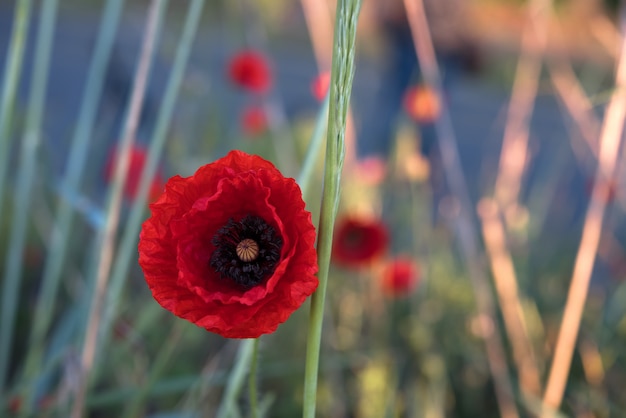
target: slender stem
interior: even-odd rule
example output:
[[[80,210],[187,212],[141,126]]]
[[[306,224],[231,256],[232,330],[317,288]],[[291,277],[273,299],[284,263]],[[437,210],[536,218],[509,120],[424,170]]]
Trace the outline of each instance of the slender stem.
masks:
[[[31,204],[31,190],[36,170],[36,150],[40,142],[47,85],[57,11],[58,0],[50,0],[42,4],[42,9],[40,15],[36,49],[28,111],[27,110],[26,131],[22,142],[24,155],[20,165],[20,174],[14,212],[15,220],[13,224],[16,235],[11,235],[10,253],[5,280],[20,280],[24,246],[27,224],[27,209]],[[30,409],[31,399],[26,396],[24,411]]]
[[[253,349],[250,368],[249,375],[249,390],[250,412],[250,418],[257,418],[258,414],[258,407],[257,384],[257,374],[259,351],[259,342],[260,338],[255,338],[253,342]]]
[[[15,17],[10,47],[7,57],[4,80],[2,85],[4,89],[0,105],[0,215],[2,211],[5,178],[9,156],[10,132],[10,123],[12,119],[13,108],[20,76],[32,5],[31,0],[22,0],[15,5]],[[7,377],[9,360],[17,301],[17,295],[19,288],[18,275],[14,275],[15,279],[3,278],[0,332],[0,380],[0,393],[3,392]],[[24,209],[19,208],[15,215]]]
[[[254,343],[255,339],[246,339],[240,343],[234,367],[230,374],[228,382],[219,408],[217,414],[217,418],[224,418],[232,416],[239,416],[236,405],[236,401],[241,390],[249,362],[250,363],[254,349]]]
[[[13,27],[10,46],[7,55],[2,86],[3,90],[0,105],[0,214],[1,216],[6,174],[8,171],[8,164],[10,152],[11,123],[13,119],[13,111],[21,74],[23,62],[25,46],[28,35],[28,31],[32,6],[32,0],[20,0],[16,3]],[[0,389],[2,385],[2,376],[0,373]]]
[[[116,163],[113,183],[109,203],[107,209],[107,217],[100,248],[95,289],[86,326],[86,332],[81,359],[81,368],[79,388],[72,410],[72,416],[78,418],[83,415],[84,402],[88,385],[88,377],[93,365],[96,349],[96,345],[109,275],[114,251],[115,235],[119,222],[123,190],[130,163],[130,154],[136,133],[144,99],[154,51],[167,0],[152,0],[149,10],[142,48],[131,95],[128,111],[121,142],[118,148],[119,157]]]
[[[506,362],[506,356],[499,331],[495,324],[495,308],[490,286],[481,262],[482,256],[479,245],[478,233],[471,215],[472,205],[461,166],[459,154],[449,112],[446,106],[443,106],[440,115],[435,124],[442,164],[448,185],[452,193],[458,201],[460,209],[456,225],[459,246],[469,273],[476,302],[476,308],[482,320],[480,321],[481,333],[484,338],[488,364],[494,381],[494,389],[501,416],[505,418],[517,418],[519,415],[513,399],[513,389]],[[404,0],[407,15],[420,65],[425,81],[442,97],[441,79],[428,24],[425,13],[423,0]]]
[[[622,40],[621,50],[616,75],[616,87],[606,110],[600,139],[599,160],[590,203],[586,215],[567,300],[544,396],[545,416],[550,414],[549,409],[556,409],[560,407],[565,389],[588,291],[592,272],[602,231],[602,225],[607,203],[606,183],[614,178],[626,114],[626,40]],[[622,28],[626,27],[626,16],[622,16]]]
[[[104,83],[106,69],[116,32],[124,0],[109,0],[103,13],[100,29],[88,74],[76,127],[71,144],[67,167],[62,186],[62,192],[73,194],[78,190],[83,171],[92,134],[95,117]],[[70,234],[73,218],[73,209],[70,201],[61,197],[58,201],[56,221],[48,247],[49,251],[44,267],[43,276],[31,332],[25,371],[26,379],[31,378],[38,372],[43,354],[43,340],[53,317],[52,313],[70,238]],[[31,391],[34,390],[35,380],[31,382]]]
[[[331,79],[329,112],[324,179],[324,189],[322,198],[317,250],[319,267],[319,287],[312,297],[306,356],[304,391],[303,418],[313,418],[315,415],[319,359],[324,308],[331,254],[333,229],[339,202],[340,182],[345,152],[345,135],[347,115],[354,73],[354,62],[357,22],[361,4],[361,0],[339,0],[337,4]]]
[[[171,72],[157,117],[157,124],[151,139],[146,162],[142,174],[137,195],[134,200],[115,259],[107,295],[98,347],[105,346],[109,338],[113,318],[117,309],[131,260],[136,260],[137,255],[136,248],[138,235],[143,221],[146,208],[145,203],[161,157],[177,101],[181,85],[189,57],[202,14],[205,0],[191,0],[185,20],[182,35],[176,49],[176,54]]]
[[[324,137],[325,130],[327,125],[327,117],[329,102],[329,96],[327,95],[318,113],[314,130],[306,152],[304,161],[299,175],[297,181],[301,189],[303,196],[306,196],[308,191],[312,176],[313,171]]]

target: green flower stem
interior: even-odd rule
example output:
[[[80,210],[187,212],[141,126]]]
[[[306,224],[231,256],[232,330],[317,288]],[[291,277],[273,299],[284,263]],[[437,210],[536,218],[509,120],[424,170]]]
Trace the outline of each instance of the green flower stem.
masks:
[[[165,91],[163,100],[157,118],[157,123],[151,139],[147,158],[141,178],[137,195],[134,200],[124,232],[121,239],[112,269],[98,343],[97,347],[105,347],[110,337],[112,323],[120,301],[123,287],[132,261],[137,261],[137,239],[145,214],[146,202],[151,184],[157,170],[159,159],[161,158],[183,78],[195,36],[197,32],[205,0],[191,0],[185,20],[182,34],[177,47],[172,69]]]
[[[324,307],[331,253],[333,229],[339,202],[340,183],[345,151],[345,129],[354,73],[354,65],[355,45],[358,16],[361,4],[361,0],[339,0],[337,5],[331,78],[328,128],[326,150],[323,193],[321,207],[317,248],[319,268],[319,287],[312,297],[307,346],[305,371],[303,417],[314,418],[315,412],[320,349]]]
[[[32,7],[32,0],[21,0],[16,3],[13,30],[10,47],[8,52],[3,83],[3,89],[0,105],[0,215],[2,211],[5,178],[8,167],[10,136],[10,127],[15,99],[20,78],[25,46]],[[8,368],[17,299],[17,294],[19,290],[19,276],[14,279],[3,277],[0,331],[0,393],[3,393],[8,372]],[[20,208],[15,214],[19,214],[24,209]]]
[[[250,368],[249,375],[249,390],[250,412],[250,418],[257,418],[258,414],[258,406],[257,383],[257,374],[259,351],[259,342],[260,338],[253,339],[253,349]]]

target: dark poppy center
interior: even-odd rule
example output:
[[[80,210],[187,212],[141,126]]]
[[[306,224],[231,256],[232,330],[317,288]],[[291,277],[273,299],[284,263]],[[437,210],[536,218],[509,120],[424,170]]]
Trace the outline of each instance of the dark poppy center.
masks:
[[[282,239],[275,229],[262,218],[257,216],[248,215],[236,222],[232,217],[212,238],[212,243],[216,248],[210,259],[210,266],[224,278],[228,278],[241,285],[248,288],[258,285],[273,273],[280,258],[280,253],[282,245]]]

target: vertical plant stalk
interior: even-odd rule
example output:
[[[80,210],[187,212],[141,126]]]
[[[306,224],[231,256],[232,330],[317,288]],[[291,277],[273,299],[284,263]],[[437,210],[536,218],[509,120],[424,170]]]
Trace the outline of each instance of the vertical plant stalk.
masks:
[[[242,387],[248,367],[251,361],[254,350],[254,339],[248,339],[241,341],[233,369],[230,374],[220,406],[216,415],[217,418],[238,417],[239,415],[236,402]]]
[[[518,371],[520,389],[523,395],[539,398],[541,392],[540,375],[536,363],[536,358],[531,341],[529,337],[523,309],[518,293],[517,280],[513,262],[506,244],[506,233],[496,202],[486,197],[478,204],[478,212],[482,220],[482,227],[485,244],[487,250],[506,330],[512,347],[514,360]]]
[[[339,202],[340,184],[345,152],[345,135],[347,115],[355,68],[354,63],[357,23],[361,4],[361,0],[338,0],[336,15],[330,91],[329,114],[322,199],[318,233],[317,249],[319,268],[319,287],[312,296],[306,354],[303,414],[303,418],[314,418],[315,414],[320,349],[325,300],[328,278],[332,245],[333,230]]]
[[[76,128],[69,148],[70,152],[62,186],[62,194],[75,193],[79,188],[92,134],[95,117],[104,83],[106,69],[123,5],[123,0],[109,0],[103,13],[97,42],[87,77]],[[71,202],[64,198],[59,198],[56,213],[56,221],[48,248],[48,255],[44,267],[42,282],[37,301],[26,361],[25,377],[31,380],[30,384],[32,392],[36,382],[34,378],[40,367],[44,349],[44,339],[53,316],[53,310],[60,281],[62,269],[71,237],[70,231],[73,219],[73,210]]]
[[[332,59],[332,39],[330,35],[332,32],[332,22],[327,0],[318,1],[312,0],[300,0],[312,45],[319,73],[326,71],[330,68]],[[356,135],[354,125],[354,120],[351,108],[348,108],[345,138],[346,148],[345,163],[349,167],[356,158]]]
[[[480,262],[482,255],[479,246],[478,235],[471,216],[472,203],[467,190],[449,113],[446,106],[442,106],[441,113],[435,124],[445,175],[452,194],[458,199],[459,209],[457,224],[457,232],[460,249],[467,267],[475,297],[481,333],[484,340],[490,372],[494,381],[494,389],[501,416],[505,418],[517,418],[518,414],[513,397],[513,390],[501,337],[494,319],[494,303],[487,277]],[[421,69],[426,83],[432,87],[439,97],[442,97],[442,89],[438,66],[422,0],[404,0],[407,16]]]
[[[607,183],[614,177],[626,113],[626,41],[623,37],[617,69],[616,86],[606,110],[600,138],[599,160],[592,192],[591,202],[586,213],[581,240],[575,262],[574,269],[553,359],[543,400],[547,409],[558,409],[561,404],[570,368],[586,300],[593,267],[597,253],[602,229],[602,224],[607,204]]]
[[[0,218],[1,220],[3,198],[9,158],[11,125],[13,116],[13,112],[21,75],[25,48],[32,9],[32,0],[20,0],[15,3],[15,8],[11,38],[10,44],[7,53],[3,82],[1,86],[2,90],[2,94],[0,104]],[[0,393],[3,385],[2,352],[0,352]]]
[[[40,141],[43,111],[46,89],[57,2],[53,0],[44,5],[40,16],[35,56],[30,87],[30,94],[27,111],[25,132],[21,142],[21,152],[14,204],[2,290],[2,322],[0,326],[0,392],[2,392],[6,381],[13,337],[14,325],[22,273],[24,248],[26,237],[32,185],[35,176],[37,149]],[[23,44],[25,40],[28,23],[31,7],[30,2],[21,1],[17,6],[15,27],[10,66],[5,83],[18,83],[17,74],[9,74],[21,66]],[[8,142],[9,132],[9,119],[11,115],[16,85],[4,84],[5,92],[2,104],[3,108],[0,132],[2,139]],[[8,155],[4,154],[1,156],[8,159]]]
[[[144,100],[147,83],[154,53],[155,46],[167,0],[152,0],[148,13],[141,53],[134,80],[129,107],[121,141],[118,148],[112,188],[107,209],[106,221],[100,246],[95,288],[86,326],[86,333],[81,358],[81,366],[78,389],[72,409],[72,417],[79,418],[83,415],[84,402],[88,386],[88,378],[92,368],[96,350],[96,345],[109,275],[115,244],[115,233],[118,227],[122,200],[122,196],[130,162],[130,154],[136,133]]]
[[[249,374],[249,392],[250,414],[250,418],[258,418],[258,402],[257,379],[258,381],[257,372],[258,367],[259,347],[259,338],[255,338],[253,341],[253,349],[251,362]]]
[[[522,37],[521,53],[518,61],[511,99],[509,103],[498,173],[495,186],[495,197],[502,211],[506,214],[508,210],[516,206],[521,184],[521,179],[528,160],[528,127],[537,93],[542,61],[541,56],[544,52],[547,40],[547,30],[550,14],[551,0],[530,0],[528,7],[529,20],[523,32]]]
[[[137,240],[146,209],[146,202],[151,185],[157,170],[159,160],[162,154],[177,101],[180,88],[201,17],[205,0],[191,0],[183,26],[183,32],[177,47],[172,69],[166,87],[162,103],[158,112],[156,126],[151,139],[147,157],[140,180],[137,194],[133,202],[130,212],[116,256],[113,268],[104,311],[98,347],[105,347],[110,337],[113,319],[119,305],[122,291],[129,268],[131,260],[137,260]]]

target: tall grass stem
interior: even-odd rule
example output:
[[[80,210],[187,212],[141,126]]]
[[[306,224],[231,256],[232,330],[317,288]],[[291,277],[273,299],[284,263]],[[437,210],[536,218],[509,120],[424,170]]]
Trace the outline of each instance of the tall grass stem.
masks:
[[[13,29],[4,72],[3,88],[0,106],[0,216],[2,212],[5,180],[8,169],[12,117],[20,78],[32,7],[32,0],[22,0],[17,2],[15,9],[15,15]],[[8,374],[8,365],[12,341],[13,326],[16,296],[19,290],[19,283],[9,280],[3,280],[2,293],[2,316],[0,324],[0,377],[0,393],[3,392]]]
[[[543,416],[548,416],[561,405],[569,373],[590,283],[593,268],[597,254],[602,232],[602,224],[607,205],[609,185],[616,173],[617,159],[623,134],[626,115],[626,39],[623,38],[619,57],[614,91],[605,112],[600,141],[598,165],[592,191],[592,198],[586,214],[580,244],[575,262],[569,291],[557,340],[553,359],[543,400],[546,408]],[[626,16],[622,15],[622,28],[626,28]]]
[[[339,203],[341,175],[345,156],[345,141],[347,117],[355,68],[354,61],[357,24],[361,4],[361,0],[339,0],[337,3],[329,103],[329,112],[322,201],[319,225],[317,250],[319,269],[319,287],[312,297],[307,340],[304,389],[303,418],[314,418],[315,414],[320,351],[325,299],[329,272],[334,224]]]
[[[113,320],[118,308],[121,295],[131,262],[137,260],[137,240],[145,214],[147,197],[158,166],[159,160],[163,152],[168,132],[174,113],[181,85],[202,14],[205,0],[190,0],[188,11],[184,22],[183,31],[177,47],[172,69],[166,87],[162,103],[158,113],[156,126],[151,139],[147,157],[143,170],[137,193],[133,202],[126,225],[124,229],[112,269],[98,343],[97,347],[104,347],[109,341]]]
[[[104,84],[106,71],[123,5],[123,0],[108,0],[104,10],[92,60],[90,64],[76,126],[69,149],[67,168],[62,182],[60,195],[76,193],[80,186],[80,182],[87,157],[88,146],[91,142],[94,122]],[[56,220],[48,246],[48,256],[44,264],[42,282],[37,301],[26,359],[25,377],[32,379],[39,369],[44,353],[44,338],[53,317],[53,310],[70,239],[73,220],[73,206],[67,198],[59,197],[56,210]],[[32,380],[28,382],[33,388],[36,381]]]
[[[148,13],[141,52],[133,84],[128,111],[120,143],[117,148],[117,155],[113,180],[107,205],[105,229],[102,231],[95,288],[86,325],[86,331],[81,358],[81,366],[78,389],[72,410],[72,416],[78,418],[83,415],[84,401],[89,385],[89,375],[93,366],[94,359],[109,275],[115,247],[115,237],[119,223],[124,187],[130,163],[130,155],[133,145],[142,109],[155,48],[167,2],[166,0],[152,0]]]

